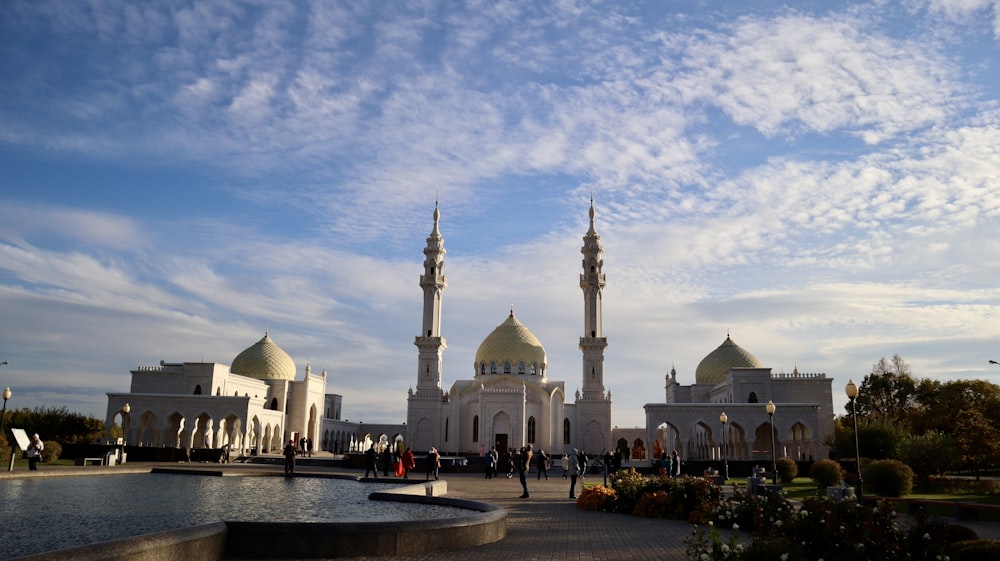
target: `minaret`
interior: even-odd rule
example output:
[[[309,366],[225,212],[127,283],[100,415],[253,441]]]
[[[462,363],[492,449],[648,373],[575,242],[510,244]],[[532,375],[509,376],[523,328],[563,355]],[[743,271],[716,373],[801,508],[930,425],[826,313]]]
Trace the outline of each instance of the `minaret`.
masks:
[[[595,211],[592,197],[589,212],[590,224],[588,232],[583,238],[584,244],[581,250],[583,257],[583,272],[580,276],[580,285],[584,295],[584,335],[580,339],[579,347],[583,355],[583,400],[605,400],[605,391],[603,380],[604,351],[608,344],[602,332],[602,293],[606,283],[603,271],[603,248],[600,237],[594,226]]]
[[[420,278],[420,285],[424,293],[422,332],[415,339],[415,344],[418,348],[418,369],[417,396],[431,389],[440,397],[442,385],[442,359],[443,351],[446,347],[446,341],[441,335],[442,296],[447,286],[447,279],[443,273],[445,253],[444,242],[439,230],[440,212],[436,201],[433,216],[433,229],[426,241],[424,267],[424,271]]]

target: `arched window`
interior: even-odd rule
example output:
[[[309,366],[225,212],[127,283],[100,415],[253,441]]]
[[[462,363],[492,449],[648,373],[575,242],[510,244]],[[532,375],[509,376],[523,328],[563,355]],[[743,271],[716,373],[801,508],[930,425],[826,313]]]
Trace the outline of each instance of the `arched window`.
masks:
[[[201,395],[202,393],[202,389],[199,383],[195,387],[194,391],[194,395]]]
[[[532,375],[536,375],[537,371],[535,362],[530,365],[530,374]]]
[[[479,419],[477,415],[473,417],[472,432],[472,439],[475,443],[479,441]]]
[[[486,371],[486,368],[485,363],[481,363],[480,366],[480,373],[481,375],[485,375]]]
[[[509,361],[505,361],[504,366],[503,365],[504,374],[510,374],[511,372],[511,364]]]
[[[758,403],[758,399],[756,393],[752,391],[749,395],[748,399],[748,403]]]
[[[217,387],[216,394],[216,396],[221,396],[221,387]]]
[[[527,442],[532,444],[535,443],[536,423],[534,416],[529,417],[527,425]]]
[[[445,423],[445,433],[444,438],[445,442],[448,442],[448,436],[449,430],[450,418],[446,418]]]
[[[498,370],[498,367],[496,362],[492,362],[491,364],[490,373],[493,374],[497,374]]]
[[[520,361],[518,365],[518,374],[523,375],[525,372],[525,365],[523,361]]]
[[[563,426],[563,443],[568,446],[571,442],[571,433],[570,428],[571,426],[568,418],[564,419]]]
[[[276,397],[272,398],[270,406],[271,411],[272,410],[278,410],[278,403]]]

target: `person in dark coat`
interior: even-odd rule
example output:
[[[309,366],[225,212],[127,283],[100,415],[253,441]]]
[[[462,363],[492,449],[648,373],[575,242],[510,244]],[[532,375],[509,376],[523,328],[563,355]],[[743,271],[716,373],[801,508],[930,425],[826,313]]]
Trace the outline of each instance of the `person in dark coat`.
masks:
[[[370,472],[374,478],[377,478],[378,467],[377,463],[378,459],[378,454],[373,443],[365,453],[366,463],[366,470],[365,477],[367,478]]]
[[[285,476],[290,476],[294,474],[296,449],[295,442],[294,440],[289,440],[288,444],[284,447],[283,454],[285,458],[284,470]]]

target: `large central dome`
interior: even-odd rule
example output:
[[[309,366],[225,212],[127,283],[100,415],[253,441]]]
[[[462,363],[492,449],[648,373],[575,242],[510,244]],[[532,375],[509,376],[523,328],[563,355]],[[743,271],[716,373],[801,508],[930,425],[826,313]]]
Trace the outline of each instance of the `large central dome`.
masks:
[[[756,357],[732,341],[728,335],[726,339],[720,346],[705,357],[699,364],[696,370],[696,384],[718,384],[724,382],[726,373],[732,368],[743,367],[758,368],[762,366]]]
[[[271,379],[294,381],[296,372],[295,364],[291,357],[282,349],[265,333],[264,337],[256,343],[239,354],[233,361],[229,371],[233,373],[264,380]]]
[[[486,337],[477,350],[475,361],[476,372],[480,374],[486,373],[525,373],[544,375],[546,364],[546,354],[540,342],[531,331],[518,321],[511,310],[509,317]],[[495,365],[498,370],[494,372],[490,369]],[[525,371],[519,370],[522,365]]]

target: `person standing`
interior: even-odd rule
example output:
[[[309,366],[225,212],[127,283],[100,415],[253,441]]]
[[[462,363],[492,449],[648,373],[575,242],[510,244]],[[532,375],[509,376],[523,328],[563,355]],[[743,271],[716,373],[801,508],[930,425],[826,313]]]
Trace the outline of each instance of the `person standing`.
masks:
[[[26,451],[26,455],[28,459],[28,469],[32,471],[36,471],[38,462],[44,449],[44,444],[40,439],[39,435],[35,433],[32,438],[32,440]]]
[[[681,475],[681,464],[677,450],[673,450],[671,456],[672,468],[671,475],[677,477]]]
[[[381,465],[382,463],[383,475],[387,478],[390,474],[390,470],[393,466],[393,456],[390,450],[388,445],[386,445],[381,454],[380,459]]]
[[[546,480],[548,480],[548,476],[547,472],[549,467],[549,458],[544,451],[545,450],[540,450],[538,457],[537,464],[537,468],[538,474],[537,479],[540,480],[544,476]]]
[[[284,470],[285,476],[290,476],[294,475],[295,462],[296,448],[294,439],[290,439],[287,445],[284,447],[283,454],[285,458]]]
[[[530,496],[527,483],[527,473],[530,468],[530,464],[532,457],[532,445],[530,444],[522,448],[516,459],[516,465],[519,472],[519,479],[523,489],[523,492],[520,498],[528,498]]]
[[[432,447],[429,451],[427,457],[427,475],[426,479],[429,480],[432,474],[435,480],[439,480],[440,459],[440,455],[436,449],[436,447]]]
[[[401,457],[401,461],[403,470],[403,478],[408,480],[408,475],[409,471],[415,468],[415,458],[413,453],[410,447],[407,447]]]
[[[491,449],[485,453],[484,459],[485,471],[485,479],[492,479],[495,473],[496,469],[496,462],[497,458],[495,449]]]
[[[366,470],[365,477],[367,478],[370,472],[377,479],[378,464],[377,466],[378,455],[373,442],[365,453],[366,463]]]
[[[578,452],[575,448],[572,455],[567,455],[569,476],[571,484],[569,498],[574,499],[576,498],[575,491],[576,485],[580,472],[580,465],[578,457]]]

